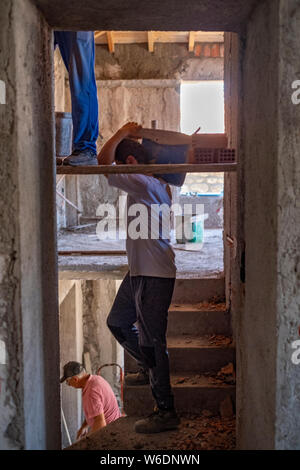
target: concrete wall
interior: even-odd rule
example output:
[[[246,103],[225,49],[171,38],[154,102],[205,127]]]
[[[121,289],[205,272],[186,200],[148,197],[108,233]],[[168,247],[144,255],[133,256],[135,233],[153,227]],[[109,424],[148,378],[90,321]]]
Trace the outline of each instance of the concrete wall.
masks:
[[[248,24],[246,45],[243,68],[244,80],[243,86],[244,96],[242,121],[243,129],[245,168],[245,229],[246,263],[245,308],[241,318],[242,326],[239,344],[242,360],[242,385],[240,397],[242,412],[238,436],[242,448],[271,449],[275,446],[276,385],[276,365],[277,349],[276,324],[277,300],[276,296],[277,274],[277,190],[278,122],[278,1],[273,0],[259,4]]]
[[[290,103],[290,81],[297,79],[298,61],[299,2],[295,0],[266,0],[257,4],[248,24],[243,61],[243,101],[241,105],[240,128],[241,132],[240,155],[244,160],[246,276],[245,309],[240,312],[238,347],[241,360],[240,405],[238,444],[243,449],[299,448],[299,434],[296,421],[298,406],[298,368],[291,363],[291,342],[297,338],[296,324],[299,311],[299,241],[298,236],[299,154],[299,110]],[[0,227],[1,281],[0,290],[1,340],[5,347],[5,364],[1,364],[1,448],[58,448],[60,439],[59,421],[58,352],[58,323],[56,299],[53,146],[53,123],[49,118],[52,108],[50,89],[51,73],[51,49],[49,30],[29,0],[3,0],[0,21],[0,70],[7,87],[7,105],[1,105],[1,174],[0,197],[3,222]],[[202,18],[204,1],[198,9],[189,9],[193,16],[184,18],[187,25],[221,25],[224,30],[240,23],[238,15],[230,22],[233,12],[239,13],[241,4],[234,2],[238,10],[226,9],[226,19],[221,21],[214,1],[214,16]],[[59,15],[52,2],[39,0],[52,24],[86,25],[76,9],[81,2],[72,2],[72,12],[60,3],[65,15]],[[157,15],[156,20],[161,27],[167,24],[175,28],[179,21],[178,8],[172,18]],[[140,10],[138,15],[134,11],[136,24],[146,16],[147,20],[140,27],[153,20]],[[86,13],[91,15],[99,2],[90,2]],[[121,15],[128,26],[131,19]],[[114,26],[121,23],[116,16]],[[153,3],[148,3],[153,15]]]
[[[148,44],[115,44],[115,54],[110,54],[106,45],[96,45],[95,66],[95,71],[97,80],[143,80],[147,79],[164,80],[168,79],[195,80],[223,80],[223,68],[224,44],[216,44],[218,51],[217,57],[205,57],[204,54],[211,54],[211,45],[207,45],[200,43],[195,43],[194,52],[189,52],[187,44],[167,43],[156,43],[154,47],[154,52],[148,52]]]
[[[277,265],[278,281],[276,294],[277,298],[277,325],[278,345],[277,368],[277,411],[275,444],[277,449],[300,449],[299,423],[300,409],[300,365],[292,364],[291,355],[294,350],[291,346],[293,341],[299,340],[300,284],[300,163],[300,140],[299,136],[300,116],[300,105],[293,105],[291,99],[291,85],[294,81],[300,79],[299,66],[300,20],[300,4],[295,0],[281,0],[279,14],[279,92],[278,96],[279,110],[279,139],[278,144],[277,177],[278,191],[276,203],[277,209]]]
[[[236,325],[238,379],[238,447],[245,449],[296,449],[300,447],[298,415],[299,411],[299,368],[291,362],[292,342],[298,339],[299,311],[299,208],[297,202],[299,195],[299,138],[297,130],[300,122],[300,110],[291,102],[291,83],[297,79],[298,61],[300,8],[297,1],[272,1],[259,3],[248,23],[242,66],[242,100],[240,104],[241,128],[240,155],[244,177],[239,179],[238,195],[245,189],[244,233],[246,256],[244,308],[237,312]]]
[[[257,0],[200,0],[191,0],[187,3],[180,0],[173,0],[171,4],[160,0],[126,0],[102,0],[99,7],[99,0],[85,0],[83,9],[83,0],[74,0],[70,3],[63,3],[59,0],[35,0],[36,4],[40,7],[50,25],[62,29],[85,30],[115,30],[134,31],[139,30],[152,31],[197,31],[201,30],[222,31],[240,31]]]
[[[75,361],[82,362],[83,355],[83,307],[82,288],[81,281],[59,281],[60,341],[60,348],[61,352],[60,357],[61,375],[65,364],[70,361]],[[75,442],[76,438],[76,434],[83,421],[82,408],[81,391],[68,386],[64,382],[61,386],[61,393],[62,407],[71,441]],[[66,430],[62,422],[62,447],[67,447],[69,443]]]
[[[1,146],[0,201],[1,212],[0,239],[0,337],[6,353],[5,364],[1,364],[0,423],[0,449],[27,449],[60,448],[60,411],[59,385],[55,379],[59,374],[59,359],[55,238],[53,133],[52,108],[52,54],[50,29],[30,0],[4,0],[1,4],[0,31],[0,78],[6,83],[7,93],[6,105],[0,105],[1,132],[0,137]]]
[[[96,374],[100,366],[112,363],[118,363],[123,369],[124,361],[124,354],[123,349],[116,341],[109,330],[106,324],[106,320],[111,308],[117,292],[120,281],[105,279],[96,281],[83,281],[83,294],[84,300],[83,323],[84,353],[89,353],[91,365],[91,372]],[[102,369],[100,374],[111,384],[120,404],[120,385],[119,380],[120,376],[120,372],[119,368],[110,366]]]

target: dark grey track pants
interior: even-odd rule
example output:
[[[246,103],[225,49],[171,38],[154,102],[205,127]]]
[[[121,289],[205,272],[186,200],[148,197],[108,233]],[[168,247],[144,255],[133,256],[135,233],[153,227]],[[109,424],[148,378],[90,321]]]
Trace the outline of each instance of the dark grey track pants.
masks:
[[[170,385],[169,360],[166,345],[166,337],[168,313],[168,309],[171,302],[175,282],[175,278],[165,278],[142,276],[131,276],[128,272],[119,289],[107,321],[107,325],[114,336],[127,352],[136,359],[140,368],[149,369],[150,383],[153,395],[158,407],[162,409],[169,409],[174,407],[174,400]]]

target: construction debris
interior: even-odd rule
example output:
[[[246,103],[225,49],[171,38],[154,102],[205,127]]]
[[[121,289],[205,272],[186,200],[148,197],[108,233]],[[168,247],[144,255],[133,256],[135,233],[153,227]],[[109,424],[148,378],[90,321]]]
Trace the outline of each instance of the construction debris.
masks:
[[[221,335],[206,335],[207,338],[209,343],[214,345],[217,346],[226,346],[231,344],[232,342],[232,338],[227,336]]]
[[[230,418],[222,418],[218,416],[208,416],[208,410],[203,410],[202,416],[190,414],[191,415],[181,415],[181,423],[178,429],[162,433],[149,435],[142,439],[134,431],[134,423],[136,418],[132,417],[121,418],[102,429],[96,432],[87,440],[82,440],[67,449],[86,450],[140,450],[138,449],[148,450],[235,450],[235,420],[233,416]]]
[[[174,449],[183,450],[226,450],[234,449],[235,445],[235,423],[234,419],[222,419],[218,417],[212,417],[210,412],[207,410],[203,410],[202,417],[189,418],[192,420],[185,423],[185,428],[189,428],[189,432],[186,437],[178,435],[178,439],[174,439],[173,442]]]

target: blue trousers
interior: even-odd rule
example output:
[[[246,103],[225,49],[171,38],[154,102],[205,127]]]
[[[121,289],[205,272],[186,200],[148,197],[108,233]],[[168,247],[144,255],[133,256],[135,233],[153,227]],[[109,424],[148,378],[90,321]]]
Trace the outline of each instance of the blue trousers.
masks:
[[[117,340],[131,356],[135,358],[140,368],[149,370],[150,385],[154,399],[159,409],[172,409],[175,405],[170,383],[169,362],[166,344],[166,337],[168,310],[172,297],[175,282],[175,278],[165,278],[142,276],[131,276],[128,272],[120,287],[107,320],[108,327]]]
[[[54,31],[54,46],[58,45],[65,65],[69,74],[70,89],[71,93],[73,129],[73,150],[84,150],[89,149],[96,153],[96,141],[99,133],[98,124],[98,106],[97,91],[94,68],[95,54],[94,33],[90,31]]]

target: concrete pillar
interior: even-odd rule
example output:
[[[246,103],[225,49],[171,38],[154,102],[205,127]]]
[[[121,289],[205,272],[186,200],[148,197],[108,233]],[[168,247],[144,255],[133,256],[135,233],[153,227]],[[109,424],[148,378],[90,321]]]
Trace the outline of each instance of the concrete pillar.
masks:
[[[92,373],[97,373],[98,368],[102,365],[110,363],[118,363],[123,369],[124,359],[123,348],[118,344],[112,335],[106,324],[106,320],[111,308],[117,292],[120,282],[118,281],[105,279],[96,281],[86,281],[83,293],[84,297],[84,351],[89,352],[92,369]],[[104,367],[100,374],[109,382],[117,396],[121,393],[119,384],[120,370],[116,367]]]
[[[278,39],[278,1],[271,0],[258,5],[248,24],[246,44],[243,66],[243,87],[244,97],[241,124],[243,131],[243,152],[245,160],[245,214],[246,276],[245,307],[240,319],[242,323],[239,340],[241,376],[240,401],[241,411],[238,438],[239,446],[244,449],[275,449],[276,393],[277,388],[276,377],[276,363],[278,350],[276,329],[277,311],[276,295],[277,283],[277,201],[278,115],[278,62],[279,58]],[[272,55],[270,48],[272,43]]]
[[[6,86],[6,104],[0,104],[0,161],[0,203],[2,220],[0,230],[0,333],[5,359],[1,365],[0,420],[0,448],[5,449],[60,449],[60,403],[58,378],[59,374],[59,359],[55,214],[55,189],[53,143],[52,55],[53,56],[51,31],[36,7],[28,0],[4,0],[1,4],[0,29],[0,75]]]
[[[106,324],[107,317],[114,301],[117,292],[116,285],[116,281],[112,280],[101,280],[95,282],[94,293],[95,291],[95,306],[98,323],[101,334],[99,339],[100,351],[100,365],[111,363],[118,363],[124,370],[124,356],[123,349],[115,339],[109,330]],[[116,393],[120,393],[119,379],[120,375],[120,369],[116,367],[106,367],[101,371],[101,375],[110,383]]]
[[[300,337],[298,332],[300,303],[299,292],[299,191],[300,185],[299,156],[300,107],[292,103],[292,82],[299,78],[299,47],[300,5],[296,0],[271,0],[259,3],[248,22],[243,67],[243,105],[240,123],[242,134],[241,155],[244,160],[245,176],[245,219],[246,275],[245,307],[240,313],[238,343],[238,353],[240,360],[239,390],[240,410],[238,418],[238,446],[243,449],[297,449],[300,445],[298,416],[300,411],[299,394],[299,366],[292,363],[292,343]],[[244,190],[240,185],[238,195]]]
[[[300,23],[300,4],[295,0],[281,0],[279,11],[279,91],[278,96],[279,110],[278,117],[279,121],[278,128],[279,133],[277,167],[277,182],[278,188],[276,204],[277,208],[277,287],[276,291],[277,305],[277,325],[276,329],[278,345],[276,372],[277,376],[277,390],[276,403],[277,407],[275,445],[277,449],[300,449],[299,425],[300,407],[300,365],[292,362],[293,342],[299,340],[300,284],[300,237],[299,233],[300,221],[300,148],[299,136],[300,118],[300,104],[293,104],[290,94],[295,92],[291,87],[295,80],[300,80],[299,65]]]
[[[240,123],[242,112],[242,72],[241,63],[243,51],[243,44],[241,39],[236,33],[225,33],[224,40],[225,49],[224,66],[225,126],[225,130],[228,136],[229,146],[237,150],[238,169],[236,174],[225,173],[224,178],[224,229],[223,234],[224,250],[225,286],[227,306],[230,310],[233,335],[236,346],[236,405],[237,433],[238,443],[243,421],[243,412],[244,400],[243,379],[244,363],[242,337],[241,330],[243,325],[245,284],[244,271],[244,253],[245,249],[244,232],[244,215],[245,193],[244,189],[245,161],[241,145],[241,139],[242,127]],[[233,240],[233,244],[228,243],[227,236]]]
[[[243,187],[244,169],[244,161],[240,152],[237,152],[237,159],[239,164],[237,173],[224,173],[224,230],[223,234],[224,244],[224,261],[225,273],[226,295],[227,306],[231,308],[231,313],[234,335],[237,327],[236,318],[241,308],[243,301],[243,288],[244,280],[241,272],[243,260],[244,242],[244,229],[243,225],[244,221],[243,217],[244,211],[244,192],[237,189]],[[242,100],[241,59],[241,54],[242,44],[238,35],[233,33],[225,33],[224,40],[225,46],[224,69],[225,131],[228,136],[228,143],[229,147],[239,150],[240,146],[240,137],[241,131],[239,125],[240,113]],[[227,239],[227,235],[235,242],[231,245]]]
[[[60,296],[62,300],[60,304],[60,343],[61,357],[60,355],[61,371],[65,363],[71,361],[76,361],[82,363],[83,342],[82,319],[82,296],[81,281],[59,281]],[[68,430],[73,443],[76,438],[76,433],[83,422],[82,415],[81,390],[77,390],[64,383],[61,386],[62,407]],[[65,428],[62,424],[62,444],[64,448],[69,445]]]

